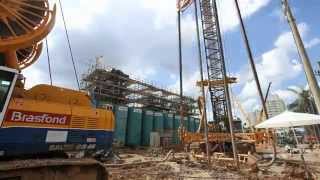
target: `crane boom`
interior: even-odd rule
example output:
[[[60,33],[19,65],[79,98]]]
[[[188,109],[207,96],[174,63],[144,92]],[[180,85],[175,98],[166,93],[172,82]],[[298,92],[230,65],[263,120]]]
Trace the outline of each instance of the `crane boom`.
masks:
[[[206,0],[201,0],[200,3],[203,34],[205,49],[206,61],[207,65],[208,79],[210,81],[218,81],[223,82],[225,74],[223,65],[224,61],[221,36],[219,27],[217,7],[216,1]],[[217,86],[210,84],[209,86],[210,98],[212,106],[213,117],[217,125],[228,117],[226,98],[226,94],[225,87],[222,85]]]
[[[222,122],[226,125],[227,129],[230,133],[231,137],[234,160],[238,167],[239,164],[237,156],[237,152],[235,142],[235,138],[233,132],[233,116],[232,112],[231,103],[228,80],[223,49],[221,33],[219,21],[218,11],[217,4],[216,0],[200,0],[201,17],[202,21],[203,37],[204,41],[205,51],[207,66],[208,78],[209,82],[223,81],[224,83],[218,86],[214,86],[210,83],[209,84],[209,89],[211,102],[212,106],[213,116],[217,126]],[[219,130],[221,131],[221,127]]]
[[[254,127],[253,129],[252,122],[253,122],[249,115],[245,110],[239,99],[233,94],[232,95],[232,99],[234,100],[235,104],[239,109],[242,115],[246,120],[247,121],[252,132],[254,132]]]

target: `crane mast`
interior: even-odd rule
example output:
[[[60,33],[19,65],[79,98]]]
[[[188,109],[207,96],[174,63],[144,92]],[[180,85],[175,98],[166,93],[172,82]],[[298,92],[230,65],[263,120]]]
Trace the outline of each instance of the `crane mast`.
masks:
[[[220,30],[218,13],[217,8],[217,4],[215,0],[211,1],[212,0],[201,0],[200,2],[201,16],[203,33],[205,52],[206,61],[208,77],[208,81],[224,81],[225,76],[224,63],[224,59],[221,34]],[[217,125],[218,124],[227,119],[228,115],[226,97],[226,89],[224,86],[211,84],[208,87],[210,94],[210,98],[212,106],[213,117]]]

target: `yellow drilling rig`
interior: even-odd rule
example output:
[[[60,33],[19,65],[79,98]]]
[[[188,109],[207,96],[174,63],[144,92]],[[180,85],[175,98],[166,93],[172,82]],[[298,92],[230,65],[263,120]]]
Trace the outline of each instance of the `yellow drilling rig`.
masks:
[[[93,108],[89,97],[87,93],[64,88],[47,85],[38,85],[30,89],[24,89],[24,78],[21,73],[23,69],[27,68],[37,61],[42,51],[42,41],[54,27],[56,14],[56,5],[50,6],[48,0],[0,0],[0,111],[0,159],[7,159],[21,157],[47,157],[58,154],[62,154],[70,156],[105,155],[111,149],[114,127],[114,117],[111,110]],[[100,167],[98,162],[90,160],[37,160],[31,160],[24,163],[7,161],[0,162],[0,179],[14,177],[34,179],[38,179],[45,174],[55,174],[45,179],[72,179],[78,177],[77,173],[85,179],[98,179],[104,176],[104,169]],[[88,173],[70,172],[70,168],[80,169],[84,166],[88,167]],[[73,173],[73,177],[69,177],[68,173]],[[59,170],[55,167],[64,167]],[[100,168],[91,168],[96,166]]]

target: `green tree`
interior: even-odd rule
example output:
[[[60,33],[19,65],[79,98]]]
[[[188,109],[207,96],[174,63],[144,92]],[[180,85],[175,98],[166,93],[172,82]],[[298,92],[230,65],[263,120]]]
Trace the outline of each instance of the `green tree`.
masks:
[[[293,88],[288,88],[288,90],[294,93],[297,97],[297,99],[292,103],[288,105],[288,108],[290,111],[304,113],[308,113],[317,114],[317,112],[315,104],[312,96],[310,92],[310,90],[307,90],[300,87],[297,87]]]
[[[288,108],[290,111],[304,113],[318,114],[317,111],[315,103],[310,91],[311,90],[307,90],[300,87],[297,87],[293,88],[288,88],[288,90],[294,93],[297,97],[297,99],[292,103],[288,105]],[[313,130],[311,126],[305,126],[306,133],[309,135],[313,135],[314,134]],[[319,128],[319,127],[320,126],[316,127]]]

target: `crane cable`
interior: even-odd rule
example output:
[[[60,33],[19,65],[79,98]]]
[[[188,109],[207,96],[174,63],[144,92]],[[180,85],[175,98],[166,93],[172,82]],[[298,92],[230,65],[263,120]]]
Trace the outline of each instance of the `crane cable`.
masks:
[[[76,68],[75,61],[71,45],[71,42],[69,37],[69,33],[67,27],[65,18],[63,9],[62,5],[61,0],[59,0],[60,8],[63,22],[64,26],[64,28],[67,40],[68,45],[71,58],[73,66],[73,68],[75,76],[77,83],[79,91],[80,89],[80,84],[78,76],[78,73]]]
[[[50,85],[52,86],[53,85],[52,76],[51,65],[51,61],[50,56],[48,43],[47,38],[45,39],[46,47],[47,56],[48,66],[50,81]]]

